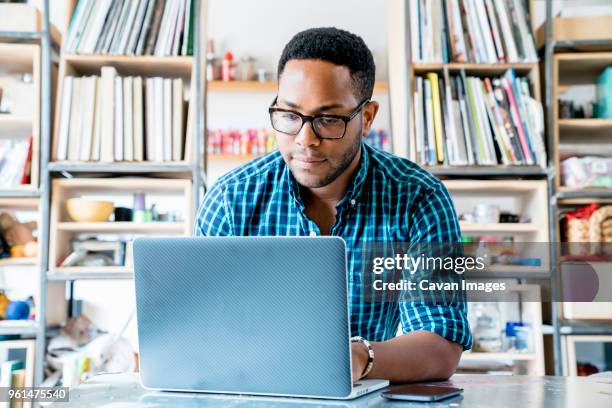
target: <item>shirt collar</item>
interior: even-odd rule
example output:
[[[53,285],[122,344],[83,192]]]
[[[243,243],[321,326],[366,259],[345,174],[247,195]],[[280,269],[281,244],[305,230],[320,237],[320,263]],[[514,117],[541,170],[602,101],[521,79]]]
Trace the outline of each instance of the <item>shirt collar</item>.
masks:
[[[361,154],[359,166],[357,171],[349,185],[345,196],[338,202],[337,207],[343,206],[348,203],[354,204],[358,202],[364,185],[366,182],[370,164],[369,149],[362,141],[361,146]],[[298,204],[302,209],[304,205],[300,192],[300,185],[292,174],[288,166],[285,164],[284,169],[286,181],[288,182],[289,190],[292,197]]]

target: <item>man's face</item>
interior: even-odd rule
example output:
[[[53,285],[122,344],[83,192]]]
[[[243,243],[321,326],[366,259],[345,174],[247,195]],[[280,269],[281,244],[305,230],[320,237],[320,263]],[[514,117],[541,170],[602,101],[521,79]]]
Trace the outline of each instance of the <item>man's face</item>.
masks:
[[[359,152],[362,134],[368,131],[375,116],[378,105],[374,102],[369,104],[347,124],[344,137],[340,139],[321,139],[315,134],[310,123],[305,123],[296,136],[279,133],[277,139],[279,149],[296,180],[302,185],[309,188],[319,188],[329,184],[345,171]],[[348,68],[319,60],[289,60],[279,80],[277,107],[296,111],[305,115],[331,114],[347,116],[360,104],[353,89]]]

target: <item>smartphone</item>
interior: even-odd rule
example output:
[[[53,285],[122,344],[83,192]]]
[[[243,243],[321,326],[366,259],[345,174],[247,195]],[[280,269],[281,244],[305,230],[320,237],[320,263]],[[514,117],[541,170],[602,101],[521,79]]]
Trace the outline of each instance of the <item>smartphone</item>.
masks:
[[[462,394],[463,389],[454,387],[418,384],[411,384],[407,385],[402,385],[394,386],[389,388],[381,394],[383,398],[398,400],[425,402],[433,402],[453,397]]]

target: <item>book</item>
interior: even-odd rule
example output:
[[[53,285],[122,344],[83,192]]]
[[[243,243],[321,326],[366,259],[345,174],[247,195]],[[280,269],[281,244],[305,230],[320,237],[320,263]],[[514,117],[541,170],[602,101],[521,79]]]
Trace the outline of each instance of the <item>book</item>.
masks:
[[[172,95],[172,80],[168,78],[163,78],[163,85],[162,99],[163,107],[163,113],[164,117],[163,122],[163,145],[162,149],[163,153],[162,158],[163,161],[172,161],[172,134],[173,124],[172,111],[173,113],[172,104],[173,100]]]
[[[171,55],[178,57],[181,43],[181,37],[183,33],[183,28],[185,23],[184,18],[185,20],[185,0],[180,0],[179,9],[177,16],[172,43],[172,50]]]
[[[120,11],[123,2],[119,0],[112,0],[112,4],[110,8],[100,34],[97,41],[94,49],[94,53],[98,54],[103,52],[108,39],[108,37],[112,35],[112,28],[115,22],[116,16]]]
[[[149,161],[154,161],[156,158],[156,154],[155,149],[156,145],[155,141],[156,137],[156,108],[155,91],[154,78],[145,78],[145,135],[145,144],[144,148],[145,152],[145,159]]]
[[[154,155],[152,159],[157,162],[162,162],[164,159],[164,144],[165,135],[164,135],[166,128],[164,123],[165,119],[164,108],[164,80],[160,77],[153,78],[154,90],[154,122],[153,127],[154,131],[152,143],[156,146],[153,148]]]
[[[9,388],[12,387],[12,375],[14,371],[19,370],[24,368],[24,363],[20,360],[10,360],[2,363],[0,367],[0,387],[5,387]]]
[[[126,25],[133,3],[132,1],[124,1],[124,4],[118,18],[118,22],[109,49],[108,53],[113,54],[119,54],[121,43],[124,33],[128,28]]]
[[[192,52],[188,50],[188,46],[189,42],[192,38],[191,30],[193,30],[193,23],[192,6],[193,0],[185,0],[186,5],[185,16],[185,20],[183,36],[181,47],[180,55],[186,56],[191,54]]]
[[[16,389],[25,387],[26,383],[26,370],[23,368],[19,369],[14,369],[12,372],[12,389]],[[19,408],[23,407],[23,399],[13,399],[10,403],[10,408]]]
[[[26,156],[22,170],[21,176],[19,184],[23,185],[26,184],[30,184],[31,180],[31,167],[32,155],[33,141],[33,137],[32,135],[28,138],[27,151]]]
[[[144,53],[146,55],[153,55],[155,50],[155,46],[157,42],[159,35],[160,28],[163,15],[166,8],[166,0],[157,0],[155,4],[155,8],[152,19],[151,26]]]
[[[141,0],[132,0],[130,3],[130,8],[125,21],[125,28],[122,32],[116,53],[122,55],[128,54],[127,50],[128,44],[132,31],[135,27],[135,20]]]
[[[134,126],[133,137],[134,141],[133,154],[133,159],[136,161],[144,161],[144,115],[145,113],[143,107],[143,77],[135,77],[133,81],[133,106]]]
[[[60,161],[67,160],[68,148],[68,141],[69,129],[71,121],[71,106],[74,78],[71,76],[66,76],[63,81],[62,90],[62,101],[60,113],[60,117],[59,132],[56,149],[56,159]]]
[[[78,46],[77,52],[81,54],[86,54],[93,53],[111,5],[111,0],[97,0],[87,23],[85,34]]]
[[[81,107],[82,109],[81,96],[81,88],[84,81],[83,78],[73,78],[73,90],[71,99],[76,102],[71,104],[70,118],[74,118],[70,121],[68,141],[67,158],[70,161],[77,161],[79,158],[82,122],[83,117]]]
[[[138,6],[134,19],[131,32],[127,42],[127,47],[123,54],[130,55],[134,55],[137,44],[139,37],[140,32],[144,30],[144,19],[147,7],[148,1],[146,0],[140,0]]]
[[[115,93],[114,104],[114,114],[115,118],[114,123],[114,161],[120,161],[124,160],[124,146],[123,142],[124,136],[124,115],[125,113],[124,108],[123,85],[123,81],[121,77],[118,76],[114,78]]]
[[[133,90],[134,86],[133,81],[133,77],[129,76],[127,77],[123,77],[123,107],[124,113],[123,136],[123,160],[128,161],[134,161],[134,136],[133,132],[134,128],[133,95]]]
[[[537,52],[531,31],[528,13],[523,0],[416,0],[408,2],[408,19],[412,62],[424,63],[446,63],[450,62],[473,63],[537,62]]]
[[[101,83],[101,79],[98,77],[97,82],[96,97],[94,119],[94,129],[92,139],[91,154],[90,159],[93,161],[100,161],[101,142],[101,138],[102,126],[101,122],[102,118],[102,100]]]
[[[440,164],[444,162],[443,146],[444,140],[442,118],[442,109],[440,103],[440,94],[437,73],[428,73],[427,76],[431,84],[431,89],[433,109],[433,113],[435,137],[436,159]]]
[[[475,165],[473,145],[472,143],[473,133],[471,130],[466,103],[465,94],[461,77],[454,77],[456,85],[459,108],[461,116],[461,123],[463,131],[465,138],[465,142],[467,157],[467,161],[468,165]]]
[[[499,23],[501,30],[503,41],[507,55],[507,60],[510,62],[515,62],[519,61],[519,57],[516,46],[514,37],[511,29],[510,22],[507,10],[503,0],[495,0],[495,8],[497,16],[499,16]]]
[[[413,96],[414,100],[415,128],[416,148],[416,155],[419,162],[426,163],[424,146],[425,146],[424,140],[425,136],[424,131],[424,122],[422,101],[423,101],[423,77],[415,77],[415,87],[416,89]]]
[[[110,52],[111,46],[116,36],[118,29],[119,23],[121,16],[124,12],[124,9],[129,6],[128,2],[119,0],[117,0],[115,5],[114,10],[111,10],[112,14],[109,18],[110,19],[110,23],[106,29],[101,46],[97,52],[102,54],[106,54]]]
[[[91,152],[94,129],[94,119],[97,84],[97,76],[89,76],[82,79],[81,90],[81,102],[82,106],[81,111],[83,115],[80,136],[78,160],[85,161],[89,161],[91,157]]]
[[[434,165],[437,161],[435,127],[434,122],[432,88],[431,81],[428,79],[424,80],[425,88],[425,101],[426,121],[427,137],[428,153],[427,157],[428,157],[427,163],[430,165]]]
[[[138,40],[134,54],[137,55],[143,55],[145,46],[146,44],[146,40],[150,32],[151,28],[151,23],[156,4],[156,0],[150,0],[146,2],[147,4],[146,12],[144,17],[142,30],[140,30]]]
[[[100,89],[101,95],[101,122],[100,145],[100,161],[107,162],[111,162],[114,160],[115,118],[115,80],[117,76],[117,71],[114,67],[108,66],[102,66],[101,71]]]
[[[65,44],[66,52],[71,53],[75,53],[86,26],[87,21],[91,13],[94,6],[94,0],[80,0],[78,3],[69,26],[68,34],[66,37]]]
[[[181,161],[183,156],[182,147],[184,145],[183,110],[184,112],[183,100],[183,82],[181,78],[172,79],[172,150],[171,161]]]

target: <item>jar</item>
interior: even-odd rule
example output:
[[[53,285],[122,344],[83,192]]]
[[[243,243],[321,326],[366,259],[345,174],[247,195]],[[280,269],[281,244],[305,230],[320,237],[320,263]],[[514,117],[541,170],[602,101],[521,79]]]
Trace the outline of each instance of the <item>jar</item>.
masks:
[[[252,57],[246,56],[241,58],[239,68],[239,80],[244,81],[252,81],[255,77],[255,59]]]

